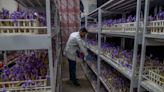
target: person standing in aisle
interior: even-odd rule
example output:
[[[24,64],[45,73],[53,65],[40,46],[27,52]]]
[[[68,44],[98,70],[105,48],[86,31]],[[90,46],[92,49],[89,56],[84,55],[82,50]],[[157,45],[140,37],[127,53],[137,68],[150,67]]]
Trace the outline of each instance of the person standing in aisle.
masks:
[[[80,32],[75,32],[71,33],[67,42],[64,53],[67,58],[69,63],[69,67],[70,79],[75,86],[80,86],[80,85],[76,77],[76,59],[78,55],[77,56],[77,52],[82,52],[84,55],[84,59],[87,58],[88,54],[87,50],[84,46],[82,42],[82,37],[83,39],[88,32],[86,29],[87,28],[82,28],[78,31]]]

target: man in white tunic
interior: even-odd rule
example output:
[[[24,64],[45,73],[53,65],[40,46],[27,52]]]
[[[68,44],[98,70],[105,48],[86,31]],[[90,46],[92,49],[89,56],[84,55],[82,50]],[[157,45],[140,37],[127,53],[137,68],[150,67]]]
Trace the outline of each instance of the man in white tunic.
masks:
[[[82,40],[88,32],[85,28],[82,28],[78,31],[80,32],[75,32],[71,33],[67,42],[65,49],[65,54],[67,58],[69,63],[69,67],[70,79],[75,86],[80,86],[79,82],[77,81],[76,74],[76,66],[77,52],[81,52],[83,53],[85,57],[84,57],[85,59],[88,55],[87,50],[84,46]]]

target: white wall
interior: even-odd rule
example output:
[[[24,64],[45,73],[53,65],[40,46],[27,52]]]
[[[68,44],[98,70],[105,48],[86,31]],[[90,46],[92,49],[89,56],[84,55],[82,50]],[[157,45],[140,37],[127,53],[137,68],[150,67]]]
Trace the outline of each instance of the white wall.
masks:
[[[84,6],[84,12],[88,14],[90,12],[96,8],[97,4],[97,0],[81,0]]]
[[[15,11],[16,9],[17,11],[18,6],[17,2],[14,0],[0,0],[0,9],[4,8],[9,10],[11,12]]]

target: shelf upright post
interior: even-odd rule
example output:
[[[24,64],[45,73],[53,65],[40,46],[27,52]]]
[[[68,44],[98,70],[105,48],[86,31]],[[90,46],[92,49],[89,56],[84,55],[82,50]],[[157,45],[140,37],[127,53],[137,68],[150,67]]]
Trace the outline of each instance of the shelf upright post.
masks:
[[[57,89],[56,91],[59,92],[61,84],[60,85],[61,81],[61,71],[60,67],[61,69],[60,58],[60,52],[59,39],[59,31],[60,31],[58,23],[59,23],[58,20],[59,20],[58,17],[57,8],[55,8],[55,16],[54,14],[55,20],[54,19],[55,25],[55,29],[56,33],[55,31],[56,37],[55,41],[56,39],[55,43],[56,41],[56,60],[54,61],[55,63],[54,67],[55,75],[55,79],[56,81],[55,82]],[[56,82],[57,80],[57,84]]]
[[[104,42],[106,42],[107,38],[108,37],[104,36]]]
[[[62,72],[61,74],[62,69],[62,65],[60,65],[60,68],[59,69],[61,77],[60,76],[61,81],[60,79],[60,86],[59,84],[60,88],[59,86],[59,92],[64,92],[62,90],[63,86],[62,81]],[[60,60],[61,61],[62,61],[62,56],[61,54],[59,58]],[[61,62],[59,63],[61,64],[63,62]]]
[[[121,38],[121,48],[125,49],[125,38],[123,38],[125,37]]]
[[[102,23],[101,25],[102,21],[102,10],[100,7],[98,10],[98,54],[97,67],[98,67],[97,70],[98,74],[97,79],[97,92],[100,92],[100,79],[101,73],[100,75],[101,71],[100,73],[101,70],[100,68],[101,66],[101,60],[100,56],[101,52],[100,53],[101,49],[101,29],[102,25],[101,27]]]
[[[125,49],[125,37],[122,37],[121,40],[121,48]],[[122,18],[126,18],[126,13],[123,13],[122,16]]]
[[[88,22],[88,17],[86,13],[85,14],[85,28],[87,28]]]
[[[146,47],[146,42],[145,35],[147,31],[147,25],[148,21],[149,9],[150,0],[145,0],[145,5],[144,18],[144,25],[143,32],[142,45],[141,57],[140,64],[139,76],[138,85],[138,92],[141,92],[141,87],[140,86],[142,79],[143,70],[145,61]]]
[[[60,37],[60,24],[58,12],[57,7],[56,9],[55,17],[56,23],[56,27],[57,33],[56,31],[57,35],[56,33],[57,36],[56,43],[57,41],[56,45],[56,49],[57,53],[56,51],[57,58],[56,65],[56,69],[58,69],[58,74],[59,72],[58,79],[59,77],[59,82],[58,85],[59,83],[59,88],[58,92],[62,92],[62,79],[61,75],[62,77],[61,71],[62,67],[62,63],[61,60],[62,62],[61,51],[60,40],[61,42]]]
[[[137,4],[136,15],[136,30],[135,37],[134,41],[135,39],[134,44],[133,58],[132,62],[133,60],[132,70],[132,74],[130,86],[130,92],[133,92],[134,91],[135,77],[136,66],[137,60],[138,44],[138,36],[140,28],[139,27],[140,20],[141,6],[141,0],[137,0]]]
[[[52,52],[52,48],[51,43],[49,48],[48,51],[49,64],[50,78],[51,85],[52,91],[53,92],[55,92],[55,86],[56,88],[55,84],[56,85],[55,81],[56,82],[54,75],[53,61],[53,60],[52,56],[53,58]],[[51,40],[51,37],[50,38]],[[52,41],[51,42],[52,44]]]
[[[61,43],[60,45],[61,40],[60,37],[61,39],[60,35],[61,37],[60,32],[60,28],[59,26],[57,30],[59,31],[58,36],[58,44],[57,42],[58,46],[58,49],[61,49],[59,51],[61,52],[57,52],[60,54],[56,57],[58,57],[58,61],[59,69],[59,75],[60,81],[59,79],[60,83],[60,85],[59,83],[60,87],[59,92],[62,92],[62,75],[61,71],[62,67],[62,61],[61,63],[62,59],[62,58],[61,45],[60,47]],[[60,26],[60,25],[61,24],[57,25]],[[58,21],[58,23],[59,23],[59,22]]]
[[[123,13],[122,16],[122,18],[126,18],[126,13]]]
[[[87,28],[88,24],[88,17],[86,13],[85,14],[85,28]],[[87,41],[87,37],[88,35],[85,36],[85,41]]]
[[[158,6],[156,5],[154,9],[154,15],[157,15],[158,11]]]
[[[49,40],[51,40],[51,44],[50,42],[48,51],[49,65],[50,77],[51,87],[52,92],[55,92],[56,83],[54,82],[56,81],[54,77],[53,64],[53,60],[52,56],[53,58],[52,51],[52,45],[51,32],[51,18],[50,5],[50,0],[46,0],[46,12],[47,26],[47,31],[49,32],[47,32],[50,37],[49,36]]]
[[[48,33],[47,31],[48,35],[51,35],[51,11],[50,4],[50,0],[46,0],[46,13],[47,25],[47,29]]]
[[[59,57],[60,61],[59,60],[60,64],[61,68],[60,66],[60,74],[61,72],[60,76],[61,74],[60,80],[61,78],[60,83],[61,81],[60,86],[61,84],[59,92],[62,92],[63,88],[62,90],[63,86],[62,81],[62,71],[61,73],[62,69],[62,65],[63,57],[62,52],[63,54],[62,49],[62,38],[61,34],[62,36],[61,31],[60,18],[59,14],[60,16],[59,11],[57,8],[58,16],[58,21],[59,19],[58,24],[59,28],[58,26],[59,34],[59,45],[61,54],[60,55],[60,59]]]
[[[6,64],[7,66],[7,51],[4,51],[3,56],[5,66]]]
[[[88,25],[88,16],[86,12],[85,13],[85,28],[88,29],[87,27]],[[84,38],[85,42],[85,44],[84,42],[85,46],[88,46],[87,42],[88,36],[88,35],[89,34],[85,35],[85,40]],[[83,64],[85,68],[84,72],[85,71],[87,70],[87,64]]]

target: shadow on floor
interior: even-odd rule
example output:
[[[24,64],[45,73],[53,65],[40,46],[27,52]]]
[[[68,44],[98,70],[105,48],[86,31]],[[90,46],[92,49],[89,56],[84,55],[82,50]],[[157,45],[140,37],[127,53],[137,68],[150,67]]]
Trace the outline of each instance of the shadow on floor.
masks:
[[[71,81],[63,81],[63,92],[93,92],[93,90],[91,86],[88,81],[88,79],[87,81],[84,77],[84,79],[79,79],[80,86],[78,87],[74,86]]]
[[[81,67],[80,62],[77,62],[77,78],[79,79],[80,87],[77,87],[73,85],[71,81],[69,81],[69,68],[68,63],[66,59],[64,59],[62,66],[62,77],[63,81],[62,85],[63,83],[62,88],[62,92],[94,92],[92,88],[92,87],[89,82],[85,76],[85,75]]]

